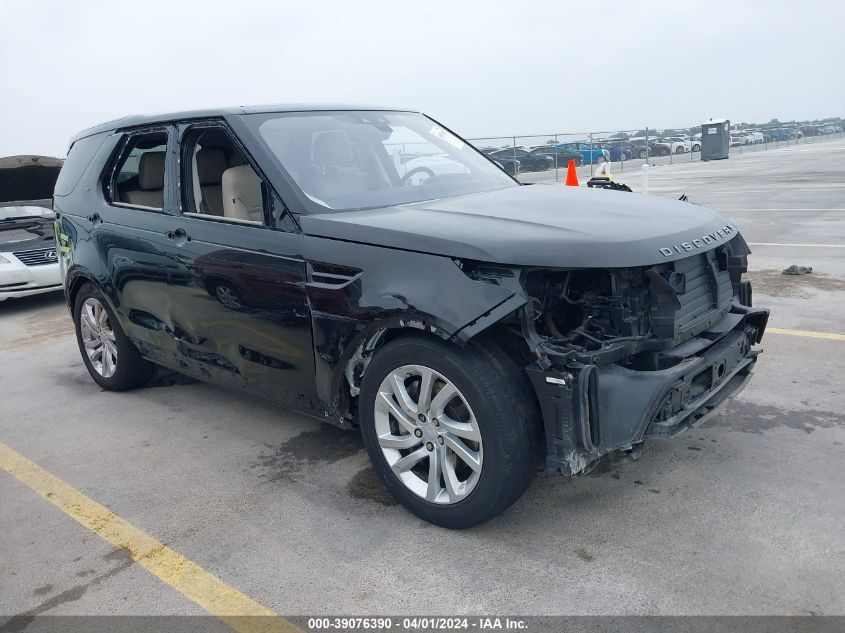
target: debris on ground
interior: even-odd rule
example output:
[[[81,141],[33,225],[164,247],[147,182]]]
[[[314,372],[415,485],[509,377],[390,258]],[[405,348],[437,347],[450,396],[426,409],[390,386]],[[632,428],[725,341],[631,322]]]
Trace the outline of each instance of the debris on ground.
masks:
[[[782,274],[791,275],[804,275],[812,273],[812,267],[808,267],[796,265],[792,265],[782,271]]]

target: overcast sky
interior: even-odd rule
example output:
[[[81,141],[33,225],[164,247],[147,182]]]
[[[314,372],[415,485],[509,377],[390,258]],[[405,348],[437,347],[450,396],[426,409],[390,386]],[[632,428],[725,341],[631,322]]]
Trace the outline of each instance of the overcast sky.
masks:
[[[466,137],[691,125],[711,117],[729,117],[733,122],[802,119],[845,115],[845,3],[838,1],[613,1],[499,0],[436,1],[314,0],[309,1],[121,0],[0,0],[0,87],[0,156],[18,154],[64,155],[69,137],[83,128],[128,114],[247,104],[323,101],[404,106],[425,111]]]

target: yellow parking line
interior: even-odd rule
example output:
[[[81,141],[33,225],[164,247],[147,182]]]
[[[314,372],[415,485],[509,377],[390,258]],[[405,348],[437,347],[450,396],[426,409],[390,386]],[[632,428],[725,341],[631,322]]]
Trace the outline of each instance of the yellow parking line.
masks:
[[[802,247],[835,248],[845,248],[845,244],[832,244],[810,243],[759,243],[749,242],[749,246],[763,246],[786,247]]]
[[[116,547],[126,549],[137,563],[204,609],[219,618],[240,633],[303,632],[300,628],[228,585],[218,578],[56,477],[0,441],[0,467],[85,527]]]
[[[841,341],[845,341],[845,334],[810,331],[785,328],[771,327],[767,327],[765,331],[766,335],[770,333],[813,338],[836,340]]]

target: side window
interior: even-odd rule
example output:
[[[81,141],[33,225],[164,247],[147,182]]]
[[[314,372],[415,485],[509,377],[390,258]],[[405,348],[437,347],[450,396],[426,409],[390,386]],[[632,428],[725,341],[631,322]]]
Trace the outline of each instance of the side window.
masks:
[[[200,127],[188,131],[182,145],[184,172],[182,191],[183,212],[202,217],[217,217],[237,222],[260,225],[264,225],[265,209],[272,209],[272,203],[269,197],[270,188],[265,185],[247,158],[223,127]]]
[[[167,132],[154,132],[152,133],[132,135],[124,146],[106,191],[109,202],[158,210],[162,210],[165,174],[165,163],[167,139]]]

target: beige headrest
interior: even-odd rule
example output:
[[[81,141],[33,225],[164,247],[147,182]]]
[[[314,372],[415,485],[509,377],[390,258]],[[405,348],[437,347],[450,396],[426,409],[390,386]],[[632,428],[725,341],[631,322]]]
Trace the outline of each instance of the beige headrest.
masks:
[[[200,185],[220,184],[222,174],[228,167],[223,150],[213,148],[200,150],[196,155],[197,173]]]
[[[165,152],[147,152],[141,155],[138,167],[138,185],[141,190],[162,190],[164,182]]]
[[[315,138],[313,150],[314,159],[314,163],[325,166],[332,165],[348,165],[355,162],[354,155],[352,146],[345,132],[333,130],[319,133]]]

